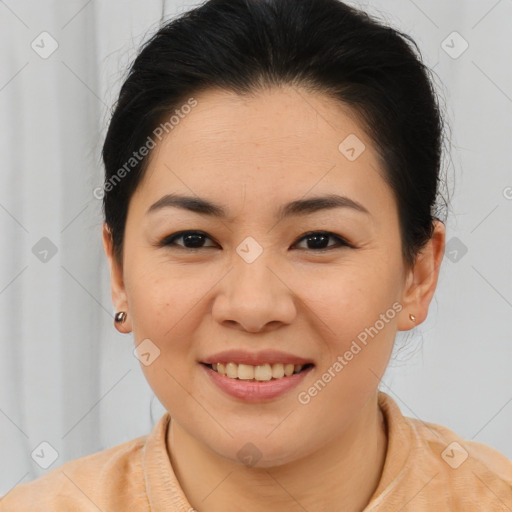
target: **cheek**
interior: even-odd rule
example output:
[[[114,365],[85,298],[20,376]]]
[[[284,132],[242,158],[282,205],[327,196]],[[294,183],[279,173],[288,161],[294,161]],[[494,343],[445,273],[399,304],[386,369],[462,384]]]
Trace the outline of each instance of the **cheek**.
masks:
[[[354,263],[324,270],[321,275],[309,275],[307,279],[297,280],[292,289],[324,323],[326,335],[330,338],[338,338],[341,344],[355,336],[365,328],[372,325],[391,308],[398,295],[398,288],[393,278],[393,271],[382,266],[376,265],[374,261],[364,264]],[[393,308],[388,315],[393,319],[395,315]]]
[[[397,301],[397,288],[393,280],[393,272],[374,261],[372,265],[352,265],[326,276],[323,286],[308,288],[316,292],[309,292],[310,306],[321,320],[317,325],[322,334],[317,338],[322,345],[319,349],[323,354],[316,371],[313,388],[302,389],[301,404],[310,402],[310,411],[319,414],[330,404],[337,404],[343,408],[359,407],[375,391],[389,361],[395,340],[397,316],[402,307]]]
[[[349,271],[326,277],[327,286],[315,287],[315,292],[309,292],[309,305],[319,320],[314,326],[317,333],[318,349],[322,356],[315,371],[314,379],[305,387],[298,390],[298,402],[307,408],[310,414],[319,418],[333,410],[340,411],[340,422],[353,417],[375,391],[388,364],[394,343],[398,313],[401,309],[401,304],[396,301],[396,289],[382,268],[378,269],[363,268],[359,270],[354,267]]]
[[[135,345],[147,346],[151,355],[150,365],[141,360],[141,368],[148,383],[159,400],[169,412],[192,411],[196,404],[192,399],[188,391],[190,387],[190,372],[196,363],[193,342],[194,333],[198,326],[198,315],[204,316],[205,312],[201,310],[202,305],[200,301],[205,289],[197,285],[198,275],[195,279],[180,277],[169,272],[167,276],[157,267],[149,273],[139,273],[138,278],[131,281],[130,290],[130,307],[134,321],[132,326]]]
[[[133,330],[137,342],[142,337],[154,337],[162,340],[169,337],[173,337],[180,319],[192,311],[203,295],[208,287],[208,280],[204,280],[200,271],[192,272],[184,266],[171,265],[165,262],[138,260],[134,257],[131,268],[127,268],[125,283],[131,312],[134,320]]]

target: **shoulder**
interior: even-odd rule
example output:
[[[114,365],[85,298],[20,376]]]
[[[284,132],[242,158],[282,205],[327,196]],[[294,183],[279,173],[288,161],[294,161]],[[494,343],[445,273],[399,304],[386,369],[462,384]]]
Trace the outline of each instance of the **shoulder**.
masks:
[[[483,510],[512,510],[512,461],[492,447],[472,440],[465,439],[445,426],[405,416],[401,412],[396,402],[388,395],[382,392],[379,395],[379,403],[385,415],[388,429],[388,452],[382,481],[370,510],[382,504],[400,506],[410,502],[416,512],[421,512],[434,509],[438,511],[461,510],[468,512]],[[502,508],[505,503],[509,508]]]
[[[17,486],[0,499],[0,512],[33,512],[53,510],[87,511],[109,510],[115,508],[111,502],[112,496],[125,497],[129,494],[133,500],[146,501],[143,471],[143,452],[147,436],[142,436],[99,452],[65,463],[33,481]],[[130,510],[138,510],[133,506]]]
[[[464,438],[444,426],[407,417],[405,418],[412,427],[420,443],[429,450],[436,459],[442,461],[446,467],[452,469],[467,468],[471,470],[484,470],[492,473],[512,487],[512,461],[503,454],[490,446]]]
[[[416,438],[416,461],[422,461],[421,465],[437,482],[437,487],[443,487],[450,496],[451,506],[465,506],[467,510],[473,510],[475,504],[499,507],[500,502],[512,505],[512,461],[495,449],[487,445],[463,438],[445,426],[406,417],[406,421],[410,424]]]

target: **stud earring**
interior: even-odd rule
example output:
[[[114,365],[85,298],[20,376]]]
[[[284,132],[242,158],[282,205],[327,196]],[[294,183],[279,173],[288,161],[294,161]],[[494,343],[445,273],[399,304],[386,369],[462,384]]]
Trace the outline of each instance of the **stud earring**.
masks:
[[[409,314],[410,320],[414,322],[415,322],[416,318],[413,314]]]
[[[117,312],[115,315],[115,322],[118,323],[124,323],[124,320],[125,322],[127,316],[126,312],[122,311],[121,312]]]

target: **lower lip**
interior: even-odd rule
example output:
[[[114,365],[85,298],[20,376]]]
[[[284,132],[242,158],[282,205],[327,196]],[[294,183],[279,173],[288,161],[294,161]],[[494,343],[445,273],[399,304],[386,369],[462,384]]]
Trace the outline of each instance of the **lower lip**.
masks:
[[[250,402],[259,402],[279,397],[297,386],[315,366],[312,366],[298,373],[278,379],[273,379],[268,381],[243,380],[230,378],[219,373],[213,370],[207,365],[200,363],[208,376],[222,391],[234,397]]]

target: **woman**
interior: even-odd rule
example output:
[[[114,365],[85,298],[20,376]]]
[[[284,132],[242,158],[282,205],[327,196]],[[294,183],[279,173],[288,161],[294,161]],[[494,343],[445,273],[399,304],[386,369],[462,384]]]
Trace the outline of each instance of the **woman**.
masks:
[[[102,149],[105,167],[103,242],[110,266],[116,329],[133,336],[143,372],[166,411],[151,434],[65,464],[33,482],[16,487],[0,503],[0,510],[216,511],[439,511],[512,510],[512,461],[488,446],[465,440],[445,427],[405,417],[391,397],[378,389],[398,331],[407,331],[424,321],[436,286],[445,245],[445,226],[436,214],[444,127],[429,75],[409,37],[336,0],[211,0],[164,26],[140,51],[121,90]]]

